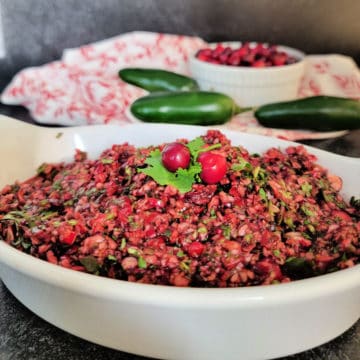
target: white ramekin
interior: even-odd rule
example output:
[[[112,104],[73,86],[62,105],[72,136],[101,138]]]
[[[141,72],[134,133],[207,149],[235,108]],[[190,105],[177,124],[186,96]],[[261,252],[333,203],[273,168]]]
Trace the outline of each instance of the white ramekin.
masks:
[[[305,66],[305,54],[298,50],[284,46],[278,46],[278,49],[298,59],[296,63],[287,65],[259,68],[213,64],[197,59],[195,53],[190,57],[189,62],[191,75],[196,79],[199,85],[202,90],[220,92],[229,95],[236,101],[239,106],[257,106],[269,103],[296,99],[301,80],[304,74]],[[239,42],[227,42],[222,44],[233,48],[237,48],[242,44]],[[218,44],[212,44],[208,47],[214,47]]]

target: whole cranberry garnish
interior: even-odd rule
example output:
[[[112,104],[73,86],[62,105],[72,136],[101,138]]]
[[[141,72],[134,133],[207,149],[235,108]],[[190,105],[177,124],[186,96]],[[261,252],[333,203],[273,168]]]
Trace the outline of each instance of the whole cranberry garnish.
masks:
[[[204,152],[199,155],[197,160],[201,164],[202,168],[200,175],[202,181],[207,184],[216,184],[225,176],[227,168],[226,161],[225,157],[219,154],[214,153],[210,152]]]
[[[188,148],[183,144],[178,142],[174,142],[166,145],[162,152],[162,162],[165,168],[170,171],[174,172],[181,168],[185,169],[189,167],[190,161],[190,152]]]

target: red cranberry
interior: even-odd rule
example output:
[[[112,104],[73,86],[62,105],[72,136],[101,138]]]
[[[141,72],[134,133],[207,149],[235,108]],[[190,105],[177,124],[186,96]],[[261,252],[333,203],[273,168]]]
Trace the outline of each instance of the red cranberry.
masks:
[[[196,257],[200,256],[203,252],[205,248],[205,247],[201,242],[197,241],[195,241],[190,244],[188,248],[188,252],[191,257]]]
[[[200,174],[200,177],[205,184],[215,184],[219,182],[225,175],[227,169],[226,158],[222,155],[210,152],[204,152],[199,155],[198,160],[202,167],[202,170]]]
[[[277,46],[273,45],[269,46],[267,44],[259,43],[252,47],[247,41],[239,47],[235,49],[231,49],[229,46],[223,46],[222,44],[218,44],[214,49],[206,48],[198,51],[196,56],[199,60],[215,64],[235,66],[260,67],[281,66],[293,63],[297,61],[294,57],[290,56],[286,53],[278,50]]]
[[[166,145],[162,152],[162,162],[165,168],[170,171],[174,172],[181,168],[185,169],[189,167],[190,162],[190,158],[191,158],[189,149],[182,143],[174,142],[175,143],[170,143]]]

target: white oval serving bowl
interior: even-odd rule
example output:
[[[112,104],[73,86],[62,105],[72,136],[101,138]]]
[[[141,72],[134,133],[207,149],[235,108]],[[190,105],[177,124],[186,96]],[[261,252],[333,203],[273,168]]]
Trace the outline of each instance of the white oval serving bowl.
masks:
[[[295,99],[297,96],[301,80],[304,74],[305,68],[305,54],[296,49],[284,46],[278,46],[278,51],[283,51],[299,60],[295,63],[287,65],[259,68],[240,66],[219,65],[203,61],[196,58],[196,52],[189,59],[190,74],[196,79],[201,90],[220,92],[231,96],[239,106],[259,106],[268,103],[291,100]],[[229,46],[234,49],[238,48],[242,42],[223,42],[223,46]],[[211,44],[209,48],[214,48],[217,44]]]
[[[269,359],[300,352],[324,343],[338,336],[354,324],[360,316],[360,265],[348,269],[314,278],[278,285],[220,289],[180,288],[156,285],[139,284],[99,277],[63,268],[32,257],[19,251],[0,241],[0,278],[17,299],[35,313],[52,324],[70,333],[98,344],[128,352],[163,359],[209,360],[216,359]],[[145,146],[174,140],[178,138],[193,138],[206,132],[205,127],[154,124],[140,124],[125,126],[107,125],[65,128],[42,128],[0,116],[0,131],[3,140],[0,144],[0,163],[2,170],[0,174],[0,186],[30,177],[41,162],[71,161],[75,147],[88,152],[90,158],[98,156],[101,151],[115,143],[129,142],[136,145]],[[344,182],[344,197],[359,196],[360,161],[310,148],[311,152],[318,156],[319,162],[337,174],[341,174]],[[228,131],[223,131],[236,144],[241,144],[251,151],[260,153],[273,146],[284,148],[294,143],[273,138]]]

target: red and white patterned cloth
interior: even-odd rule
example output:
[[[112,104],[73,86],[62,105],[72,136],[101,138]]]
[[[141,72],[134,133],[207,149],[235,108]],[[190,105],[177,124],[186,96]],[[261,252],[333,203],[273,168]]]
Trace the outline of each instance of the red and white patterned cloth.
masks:
[[[28,108],[36,122],[45,124],[64,125],[109,124],[126,124],[136,121],[128,112],[129,105],[137,98],[146,94],[143,90],[122,82],[117,75],[121,68],[131,66],[161,68],[189,75],[187,58],[198,49],[207,45],[201,38],[193,37],[145,32],[132,32],[75,49],[65,50],[61,60],[38,67],[27,68],[17,73],[1,95],[1,100],[4,104],[15,105],[22,105]],[[360,72],[352,58],[339,55],[313,55],[307,57],[306,72],[299,90],[299,97],[323,94],[356,98],[360,98]],[[341,132],[326,133],[303,131],[289,131],[278,129],[270,129],[259,126],[251,112],[236,116],[223,127],[241,131],[281,137],[292,140],[338,136]]]

